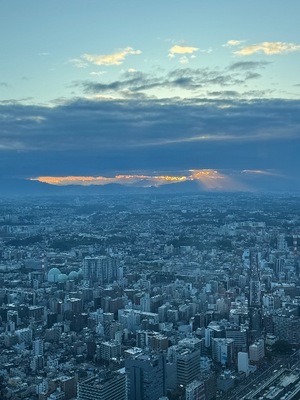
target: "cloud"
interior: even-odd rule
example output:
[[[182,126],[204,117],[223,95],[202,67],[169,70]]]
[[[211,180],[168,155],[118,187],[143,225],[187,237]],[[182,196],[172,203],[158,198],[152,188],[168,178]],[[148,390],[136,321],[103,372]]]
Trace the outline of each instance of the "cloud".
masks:
[[[133,173],[112,174],[87,176],[89,175],[67,175],[61,176],[57,175],[30,177],[26,179],[32,181],[36,181],[56,186],[70,186],[74,185],[85,186],[101,186],[113,184],[119,184],[129,187],[158,187],[169,184],[173,186],[182,183],[194,182],[198,185],[193,185],[188,184],[183,188],[189,188],[195,191],[198,186],[200,190],[217,191],[255,191],[260,188],[263,191],[283,189],[282,182],[288,182],[287,186],[290,187],[298,183],[298,180],[291,176],[286,175],[274,170],[262,170],[246,169],[242,170],[234,169],[226,169],[198,168],[199,169],[181,170],[171,173],[161,173],[149,171],[145,172],[140,171]]]
[[[214,93],[214,97],[198,97],[194,99],[148,99],[143,98],[120,100],[88,100],[84,98],[76,98],[71,101],[54,104],[50,107],[19,104],[15,102],[0,104],[0,177],[22,176],[26,177],[49,176],[96,176],[112,177],[126,174],[131,170],[133,175],[137,175],[136,171],[173,171],[195,169],[214,169],[218,171],[228,169],[251,170],[288,170],[287,175],[297,174],[300,169],[300,100],[246,100],[225,91],[225,93]],[[181,75],[177,72],[172,79],[178,79]],[[249,179],[255,174],[242,174]],[[162,172],[159,176],[167,176]],[[178,174],[173,176],[188,176]]]
[[[74,86],[80,87],[88,94],[98,95],[109,94],[123,98],[137,94],[151,95],[153,89],[156,89],[155,94],[157,97],[163,89],[175,89],[179,88],[188,91],[199,94],[199,90],[203,88],[209,90],[213,87],[230,87],[239,86],[239,89],[251,79],[255,79],[260,78],[260,74],[253,72],[256,68],[261,68],[266,64],[262,63],[236,63],[225,69],[217,69],[199,68],[193,69],[188,67],[175,69],[162,75],[146,73],[134,70],[124,72],[119,80],[109,82],[81,81],[74,82]],[[187,61],[183,55],[181,62],[185,65]]]
[[[230,98],[239,97],[241,96],[239,92],[235,91],[211,91],[213,92],[208,92],[209,96],[225,98]]]
[[[0,87],[7,88],[9,88],[9,85],[5,82],[0,82]]]
[[[300,124],[300,101],[281,101],[261,100],[257,101],[225,100],[226,95],[235,95],[235,93],[220,93],[222,99],[199,98],[195,100],[161,101],[157,100],[95,101],[80,99],[53,107],[24,106],[17,104],[0,105],[0,121],[1,125],[0,142],[9,148],[9,143],[19,143],[21,148],[30,151],[87,151],[91,149],[99,151],[122,149],[162,146],[179,143],[187,143],[246,142],[271,142],[283,139],[298,139]],[[217,91],[214,96],[219,97]]]
[[[247,80],[257,79],[261,77],[261,74],[257,73],[253,73],[249,72],[249,74],[248,72],[245,78]]]
[[[243,40],[230,40],[228,41],[224,44],[221,46],[226,47],[230,47],[237,46],[243,43],[245,41]]]
[[[121,175],[116,175],[111,177],[97,176],[40,176],[36,178],[31,178],[28,180],[38,181],[43,183],[47,183],[53,185],[63,186],[70,185],[79,185],[83,186],[98,185],[100,186],[108,184],[116,183],[121,184],[127,186],[140,186],[144,187],[155,186],[159,186],[163,184],[171,184],[181,182],[188,180],[193,180],[193,176],[181,176],[159,175],[131,174],[123,174]]]
[[[88,67],[88,63],[84,62],[82,59],[78,58],[74,58],[67,61],[72,64],[74,67],[79,68],[86,68]]]
[[[213,52],[213,49],[211,48],[207,48],[209,49],[204,49],[198,50],[202,53],[204,53],[209,54]],[[196,55],[192,55],[191,58],[194,58],[195,56]]]
[[[234,71],[238,70],[242,71],[249,70],[253,71],[254,69],[263,68],[264,68],[271,63],[268,62],[260,61],[257,62],[253,61],[239,61],[241,62],[236,62],[232,64],[229,66],[229,70],[233,70]]]
[[[275,176],[281,176],[281,175],[273,171],[265,170],[252,170],[246,169],[241,171],[242,174],[251,174],[258,175]]]
[[[101,55],[91,54],[85,54],[80,57],[90,63],[97,65],[107,65],[105,66],[114,65],[119,65],[123,63],[125,59],[128,55],[138,55],[142,53],[141,50],[134,50],[134,49],[130,47],[125,47],[127,48],[121,49],[117,52],[112,54]]]
[[[283,54],[298,51],[300,51],[300,45],[294,44],[295,43],[275,42],[264,42],[260,43],[244,47],[239,50],[235,51],[234,54],[241,56],[247,56],[258,53],[262,53],[266,55]]]
[[[224,190],[228,191],[245,190],[250,190],[245,185],[239,182],[233,175],[239,175],[235,172],[230,174],[212,169],[198,169],[189,171],[184,175],[178,175],[136,174],[123,174],[112,176],[41,176],[34,178],[28,178],[31,180],[58,186],[67,186],[72,185],[89,186],[93,185],[100,186],[111,184],[121,184],[126,186],[149,187],[153,186],[158,187],[162,185],[180,183],[188,181],[194,181],[200,184],[203,189],[210,190]]]
[[[107,73],[107,71],[93,71],[89,73],[90,75],[95,76],[101,76]]]
[[[229,175],[219,171],[211,169],[203,169],[199,170],[192,171],[192,179],[199,182],[203,185],[206,190],[234,191],[242,191],[249,190],[249,188],[243,184],[237,181],[236,179]]]
[[[199,50],[199,48],[195,47],[187,46],[175,45],[169,49],[169,57],[173,58],[174,56],[180,54],[178,55],[187,54],[191,54],[191,55]]]
[[[188,58],[186,56],[182,56],[179,61],[181,64],[188,64],[189,62]]]

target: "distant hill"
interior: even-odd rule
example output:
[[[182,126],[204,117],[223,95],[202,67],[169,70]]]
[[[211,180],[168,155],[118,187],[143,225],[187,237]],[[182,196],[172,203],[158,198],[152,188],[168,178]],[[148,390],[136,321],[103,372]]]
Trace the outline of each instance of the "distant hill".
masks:
[[[24,179],[16,179],[10,180],[6,179],[2,179],[0,182],[0,196],[18,196],[22,195],[26,196],[30,196],[73,195],[88,194],[115,193],[127,191],[127,187],[117,184],[110,184],[102,186],[98,186],[94,185],[86,186],[77,185],[61,186],[53,185],[37,181],[32,181]],[[139,188],[133,188],[134,190]]]
[[[158,187],[153,186],[149,187],[129,186],[113,183],[105,185],[96,185],[84,186],[78,185],[60,186],[52,185],[45,183],[23,179],[0,179],[0,196],[12,197],[19,196],[42,196],[79,195],[124,194],[128,193],[137,194],[151,193],[156,194],[196,193],[208,191],[200,181],[188,181],[162,185]],[[274,192],[280,192],[299,193],[300,185],[295,179],[285,179],[279,176],[258,174],[240,174],[238,178],[240,182],[251,191],[267,193]],[[221,192],[217,189],[211,189],[210,192]]]
[[[32,181],[24,179],[2,179],[0,182],[0,196],[29,196],[74,195],[81,195],[129,193],[170,193],[175,193],[196,192],[204,190],[199,183],[194,181],[189,181],[177,183],[162,185],[158,187],[153,186],[149,187],[131,186],[127,186],[115,183],[111,183],[106,185],[94,185],[84,186],[80,185],[58,186],[40,182],[38,181]]]
[[[55,194],[56,190],[56,187],[51,187],[50,185],[46,184],[36,181],[31,181],[24,179],[0,179],[0,196],[9,196],[32,195],[48,195]]]
[[[253,189],[254,191],[268,193],[278,192],[282,193],[284,192],[295,193],[299,193],[300,185],[298,178],[279,176],[281,175],[249,174],[246,173],[244,174],[241,173],[240,178],[244,184]]]

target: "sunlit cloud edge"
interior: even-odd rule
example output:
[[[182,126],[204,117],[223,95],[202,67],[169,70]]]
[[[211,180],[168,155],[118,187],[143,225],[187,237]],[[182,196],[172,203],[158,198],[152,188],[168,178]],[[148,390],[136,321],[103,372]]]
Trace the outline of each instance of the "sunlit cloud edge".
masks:
[[[265,175],[270,175],[275,176],[276,174],[271,171],[265,170],[245,170],[232,173],[227,173],[219,171],[215,169],[193,169],[179,175],[149,174],[122,174],[111,176],[42,176],[27,178],[30,180],[57,186],[102,186],[110,184],[118,184],[130,187],[159,187],[163,185],[181,183],[191,181],[198,183],[200,187],[204,190],[235,191],[253,191],[253,189],[238,179],[238,175],[244,174]]]

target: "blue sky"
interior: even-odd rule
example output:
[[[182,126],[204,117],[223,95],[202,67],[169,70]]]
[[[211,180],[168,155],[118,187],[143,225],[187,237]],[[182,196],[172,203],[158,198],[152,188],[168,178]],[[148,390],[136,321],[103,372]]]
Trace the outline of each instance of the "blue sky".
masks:
[[[0,44],[1,48],[0,85],[0,177],[13,177],[64,176],[69,175],[114,176],[119,173],[189,175],[188,170],[221,170],[223,175],[229,171],[263,171],[289,177],[299,168],[300,86],[299,70],[300,60],[299,1],[199,1],[113,1],[67,0],[61,1],[18,0],[0,2]]]

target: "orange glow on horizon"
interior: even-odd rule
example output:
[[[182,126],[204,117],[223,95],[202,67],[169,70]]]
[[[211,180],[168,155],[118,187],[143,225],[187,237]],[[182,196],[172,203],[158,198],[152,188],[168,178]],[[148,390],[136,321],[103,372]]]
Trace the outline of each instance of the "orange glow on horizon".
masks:
[[[143,175],[117,175],[113,177],[94,176],[96,177],[90,176],[42,176],[35,178],[30,178],[30,180],[37,181],[48,184],[60,186],[73,185],[80,185],[84,186],[93,185],[103,185],[111,183],[118,183],[128,185],[141,182],[145,184],[142,186],[158,186],[169,183],[181,182],[192,179],[191,177],[181,176],[157,175],[159,176]]]
[[[250,190],[227,173],[225,174],[213,169],[200,169],[198,170],[189,170],[190,174],[177,176],[167,175],[155,175],[133,174],[120,174],[112,177],[96,176],[41,176],[34,178],[30,178],[29,180],[60,186],[75,185],[87,186],[94,185],[103,185],[115,183],[130,186],[134,185],[144,187],[156,186],[157,187],[162,185],[190,181],[194,181],[199,182],[203,190],[237,191]]]
[[[54,185],[62,185],[79,184],[90,183],[96,180],[101,179],[103,182],[112,180],[111,179],[111,178],[102,177],[82,176],[66,176],[62,177],[56,176],[58,177],[52,176],[39,176],[41,177],[34,178],[30,178],[30,180],[37,181]]]
[[[225,174],[213,169],[204,169],[200,170],[192,170],[192,179],[202,184],[206,190],[232,191],[249,191],[249,188],[246,187],[241,183],[235,179],[231,176]]]
[[[225,177],[226,176],[222,174],[215,170],[209,169],[205,169],[203,170],[196,170],[192,171],[192,174],[193,180],[199,181],[205,188],[209,190],[213,189],[222,190],[231,190],[231,183],[230,185],[227,178],[227,182],[224,181]]]

